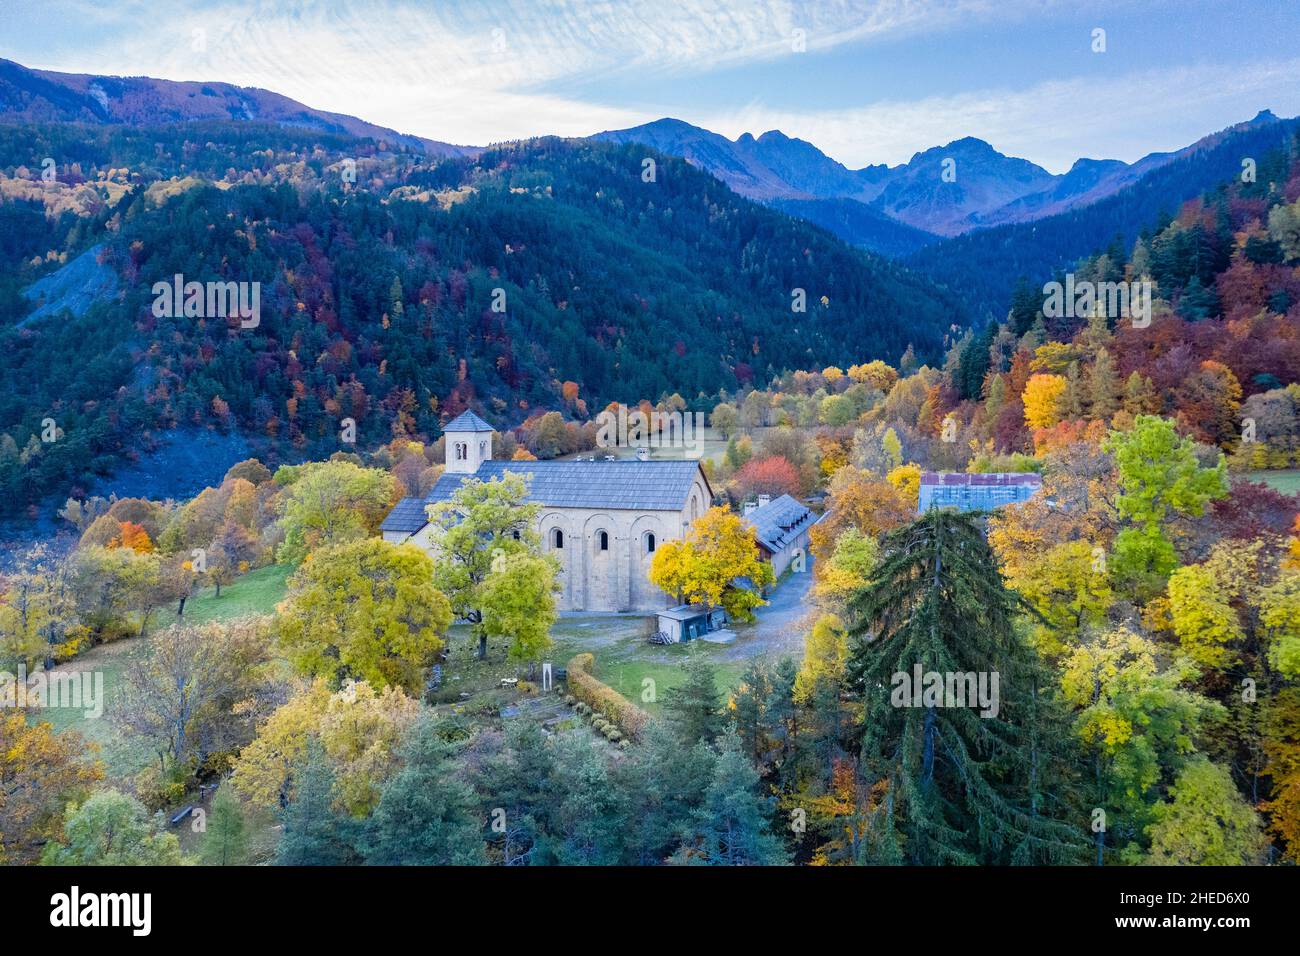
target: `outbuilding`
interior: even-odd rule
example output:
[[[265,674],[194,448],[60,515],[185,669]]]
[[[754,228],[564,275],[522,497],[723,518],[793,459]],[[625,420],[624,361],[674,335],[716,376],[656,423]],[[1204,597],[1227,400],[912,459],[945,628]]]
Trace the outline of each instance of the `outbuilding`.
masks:
[[[708,609],[701,605],[680,605],[657,612],[657,631],[653,639],[658,643],[670,644],[689,641],[722,629],[727,622],[726,613],[720,608]]]

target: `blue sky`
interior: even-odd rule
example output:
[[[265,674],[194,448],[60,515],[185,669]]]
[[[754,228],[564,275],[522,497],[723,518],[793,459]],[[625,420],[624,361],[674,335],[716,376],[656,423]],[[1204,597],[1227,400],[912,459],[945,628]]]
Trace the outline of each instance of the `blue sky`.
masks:
[[[1174,149],[1268,107],[1283,116],[1300,115],[1300,3],[1286,0],[833,0],[813,4],[782,0],[383,0],[379,2],[232,0],[226,2],[103,0],[0,0],[0,55],[39,69],[223,81],[272,89],[309,104],[445,141],[477,144],[538,134],[582,135],[671,115],[732,136],[776,128],[808,140],[848,166],[904,162],[917,151],[971,134],[1059,173],[1080,156],[1135,159],[1150,151]],[[1105,30],[1105,52],[1093,52],[1093,30]]]

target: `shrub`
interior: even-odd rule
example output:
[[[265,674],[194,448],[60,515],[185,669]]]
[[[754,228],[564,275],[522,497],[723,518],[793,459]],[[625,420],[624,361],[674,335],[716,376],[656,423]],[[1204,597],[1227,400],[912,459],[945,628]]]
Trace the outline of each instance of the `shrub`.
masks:
[[[158,811],[168,807],[174,807],[184,801],[192,776],[184,768],[170,762],[164,772],[152,763],[137,774],[134,781],[136,793],[141,802],[151,811]]]
[[[568,689],[577,699],[586,703],[592,711],[601,714],[629,738],[639,739],[649,720],[649,714],[629,701],[612,688],[596,679],[590,672],[594,664],[594,656],[589,653],[583,653],[575,656],[567,665]]]
[[[572,706],[576,703],[576,698],[571,694],[566,694],[564,698],[565,705]]]

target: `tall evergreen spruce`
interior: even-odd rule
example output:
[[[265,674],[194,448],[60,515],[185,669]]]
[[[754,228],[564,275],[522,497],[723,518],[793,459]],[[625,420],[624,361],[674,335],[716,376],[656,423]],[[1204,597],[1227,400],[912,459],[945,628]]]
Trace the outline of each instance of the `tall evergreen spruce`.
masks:
[[[334,775],[319,740],[314,737],[309,740],[306,751],[296,764],[293,774],[294,794],[283,815],[283,834],[277,847],[275,862],[279,865],[296,866],[326,866],[349,865],[356,862],[356,855],[352,845],[352,821],[333,807]]]
[[[207,827],[200,851],[200,858],[205,865],[230,866],[242,865],[247,862],[249,846],[249,835],[242,805],[230,786],[223,784],[214,796],[207,820]]]
[[[712,742],[722,730],[724,719],[721,713],[722,701],[716,678],[716,669],[704,652],[696,648],[691,651],[684,664],[686,677],[683,683],[666,691],[664,708],[680,739],[690,747],[700,741]]]
[[[452,748],[439,736],[439,728],[431,718],[419,720],[409,731],[401,749],[404,767],[386,784],[370,821],[365,853],[367,863],[382,865],[473,865],[486,863],[482,826],[478,817],[474,790],[461,779],[459,770],[452,762]]]
[[[1060,723],[1044,693],[1048,685],[1035,654],[1016,634],[1014,621],[1024,604],[1006,589],[975,515],[933,511],[887,537],[871,584],[850,601],[852,649],[848,668],[851,685],[864,699],[860,765],[869,781],[886,781],[886,827],[897,832],[903,859],[921,865],[1077,863],[1083,848],[1086,817],[1047,798],[1069,776],[1044,741],[1069,739],[1068,727]],[[981,717],[979,706],[894,705],[895,674],[912,678],[917,664],[923,673],[998,675],[999,704],[996,715]]]
[[[741,741],[732,728],[721,737],[713,779],[705,795],[704,804],[696,814],[696,827],[683,848],[670,862],[729,866],[784,865],[790,861],[780,838],[773,832],[772,815],[774,800],[762,794],[763,788],[758,772],[741,751]]]

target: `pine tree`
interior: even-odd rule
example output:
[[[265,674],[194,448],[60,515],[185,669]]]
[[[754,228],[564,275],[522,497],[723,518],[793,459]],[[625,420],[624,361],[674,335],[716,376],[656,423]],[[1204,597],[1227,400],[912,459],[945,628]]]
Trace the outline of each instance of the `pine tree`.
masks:
[[[1036,292],[1023,274],[1017,281],[1011,300],[1011,306],[1008,317],[1008,323],[1013,334],[1019,337],[1024,335],[1041,316],[1043,302],[1042,295]]]
[[[249,839],[242,804],[231,788],[223,784],[214,796],[210,811],[207,816],[205,836],[200,851],[200,858],[206,865],[221,866],[243,865],[247,860]]]
[[[627,862],[633,865],[651,865],[663,863],[678,849],[685,834],[692,831],[713,778],[717,756],[709,745],[701,742],[690,748],[683,748],[672,729],[661,720],[652,720],[630,760],[619,761],[612,770],[618,787],[631,799],[624,839]]]
[[[440,728],[428,717],[415,723],[408,732],[400,753],[405,765],[386,785],[369,822],[365,853],[367,863],[382,865],[474,865],[486,862],[481,823],[475,816],[475,793],[461,778],[451,758],[452,749],[440,736]]]
[[[1124,410],[1134,416],[1152,413],[1157,411],[1157,399],[1152,381],[1135,370],[1130,375],[1125,384],[1123,400],[1123,406]]]
[[[684,665],[686,676],[683,683],[666,691],[664,708],[679,738],[689,746],[699,741],[713,742],[722,728],[721,697],[717,687],[716,670],[704,651],[693,649]]]
[[[791,768],[799,731],[798,711],[794,699],[794,687],[800,668],[793,658],[787,656],[780,659],[771,670],[769,687],[764,709],[770,735],[779,741],[779,769],[783,780],[788,776],[787,768]]]
[[[1090,417],[1108,423],[1119,408],[1119,398],[1120,388],[1115,363],[1108,350],[1104,347],[1097,350],[1095,359],[1088,372],[1086,386]]]
[[[767,668],[761,660],[753,660],[747,666],[740,683],[732,693],[730,715],[743,749],[753,762],[759,763],[767,750],[767,738],[764,712],[770,690],[770,676]]]
[[[1068,738],[1068,729],[1044,727],[1048,717],[1040,703],[1048,683],[1032,650],[1018,637],[1013,624],[1024,603],[1004,586],[993,555],[973,515],[934,511],[888,536],[873,582],[850,601],[852,650],[849,666],[850,683],[864,699],[860,763],[866,779],[885,782],[888,825],[897,831],[907,858],[922,865],[1062,862],[1076,859],[1083,845],[1081,824],[1070,826],[1058,819],[1065,812],[1043,798],[1064,782],[1047,778],[1046,740]],[[910,681],[917,670],[942,675],[978,674],[990,689],[998,678],[995,708],[931,697],[906,702],[897,696],[904,677]]]
[[[569,734],[558,738],[555,747],[555,768],[550,799],[555,821],[555,861],[561,865],[608,866],[624,862],[624,836],[627,831],[629,802],[628,796],[615,787],[603,751],[590,745],[581,735]]]
[[[352,821],[333,807],[334,774],[319,740],[313,737],[295,767],[293,777],[295,792],[284,813],[283,834],[276,850],[276,864],[291,866],[327,866],[346,865],[355,862],[355,854],[350,837],[353,830]]]
[[[722,736],[721,749],[703,807],[696,813],[696,828],[674,861],[729,866],[758,865],[781,865],[789,861],[780,839],[771,832],[772,800],[760,795],[760,780],[757,772],[741,752],[739,739],[733,730]]]
[[[1062,420],[1076,421],[1084,417],[1085,396],[1078,361],[1069,363],[1066,376],[1066,386],[1061,396],[1059,408]]]
[[[476,776],[475,787],[488,807],[504,810],[504,816],[490,834],[493,857],[505,865],[550,863],[550,841],[548,835],[551,825],[549,797],[554,769],[553,754],[539,725],[532,721],[517,721],[507,731],[507,747],[505,751],[486,760]]]

